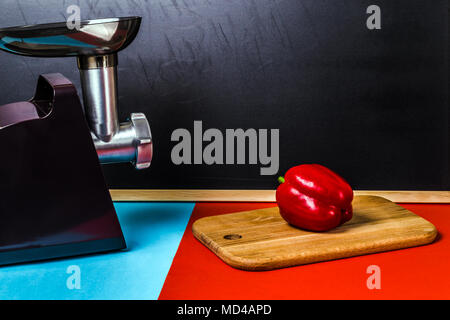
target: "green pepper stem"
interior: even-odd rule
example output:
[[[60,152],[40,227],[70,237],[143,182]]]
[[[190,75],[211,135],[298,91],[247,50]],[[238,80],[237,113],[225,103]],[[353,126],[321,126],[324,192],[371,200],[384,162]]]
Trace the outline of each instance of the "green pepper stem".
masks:
[[[279,178],[278,176],[278,182],[281,184],[285,182],[285,181],[284,177],[280,176]]]

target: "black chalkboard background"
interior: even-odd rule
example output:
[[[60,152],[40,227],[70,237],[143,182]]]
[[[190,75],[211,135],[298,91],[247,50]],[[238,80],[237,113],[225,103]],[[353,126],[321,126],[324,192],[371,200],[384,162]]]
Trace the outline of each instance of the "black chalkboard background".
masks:
[[[340,173],[357,189],[450,190],[449,164],[448,57],[448,1],[430,0],[283,0],[143,0],[111,1],[1,0],[0,5],[0,27],[62,21],[67,17],[66,8],[72,4],[80,5],[82,19],[137,15],[144,17],[140,32],[134,42],[119,55],[119,72],[120,116],[123,120],[132,112],[144,112],[151,122],[155,151],[151,169],[136,172],[130,164],[104,165],[104,172],[110,188],[274,189],[276,178],[292,166],[303,163],[321,163]],[[178,128],[186,128],[192,133],[194,120],[202,120],[204,128],[230,129],[241,128],[280,129],[280,167],[278,175],[259,176],[260,165],[174,165],[169,157],[175,142],[171,142],[171,133]],[[61,72],[80,88],[75,59],[40,59],[15,56],[0,51],[0,105],[31,98],[39,73]],[[368,30],[366,26],[366,7],[375,3],[382,9],[382,30]]]

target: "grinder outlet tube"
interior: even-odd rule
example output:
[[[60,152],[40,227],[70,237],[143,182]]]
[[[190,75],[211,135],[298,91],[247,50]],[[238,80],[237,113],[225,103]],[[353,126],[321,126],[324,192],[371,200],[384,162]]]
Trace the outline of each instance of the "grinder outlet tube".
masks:
[[[149,125],[145,115],[141,113],[132,113],[129,122],[121,123],[118,133],[108,142],[104,142],[99,139],[92,133],[91,133],[99,159],[102,164],[130,162],[138,169],[144,169],[150,166],[153,154],[153,146],[151,133]]]

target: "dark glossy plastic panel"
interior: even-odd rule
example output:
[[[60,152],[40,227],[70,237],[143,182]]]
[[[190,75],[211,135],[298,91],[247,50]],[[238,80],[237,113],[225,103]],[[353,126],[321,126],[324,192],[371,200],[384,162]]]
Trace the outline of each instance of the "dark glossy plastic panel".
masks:
[[[122,249],[126,246],[112,200],[105,183],[101,168],[76,90],[72,83],[60,74],[40,75],[35,96],[31,101],[12,105],[0,106],[0,117],[8,119],[9,126],[0,128],[0,147],[5,156],[0,158],[0,265]],[[31,111],[33,106],[40,110],[41,117]]]

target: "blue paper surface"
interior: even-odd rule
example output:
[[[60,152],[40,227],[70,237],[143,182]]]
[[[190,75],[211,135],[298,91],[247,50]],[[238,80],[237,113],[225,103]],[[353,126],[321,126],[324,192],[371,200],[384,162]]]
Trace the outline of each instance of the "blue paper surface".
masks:
[[[124,251],[43,262],[10,266],[0,268],[0,299],[102,299],[157,299],[195,204],[191,203],[170,203],[123,202],[115,204],[116,209],[127,244],[128,249]]]

